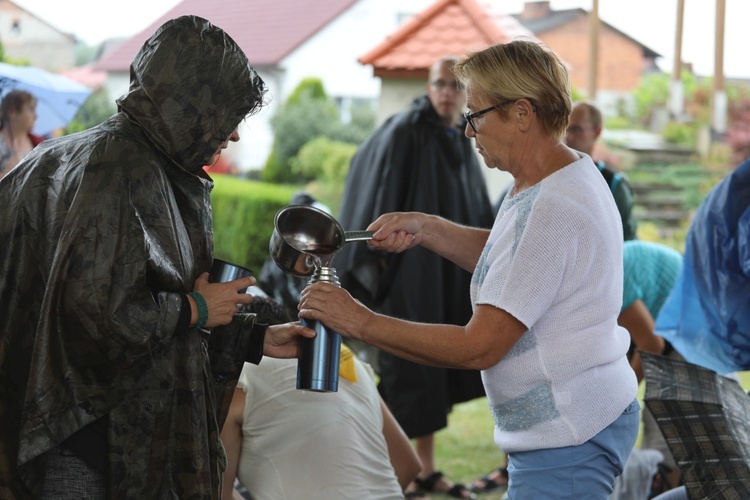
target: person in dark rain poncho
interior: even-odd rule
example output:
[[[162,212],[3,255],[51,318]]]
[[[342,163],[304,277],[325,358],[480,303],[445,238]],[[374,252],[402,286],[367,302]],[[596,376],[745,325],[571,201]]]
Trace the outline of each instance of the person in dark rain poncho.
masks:
[[[238,141],[238,123],[262,106],[265,87],[240,48],[225,32],[204,19],[186,16],[166,22],[142,47],[132,63],[130,91],[118,100],[118,113],[104,123],[82,133],[44,142],[0,182],[0,238],[0,299],[0,498],[169,498],[218,498],[225,459],[218,435],[244,361],[258,362],[263,353],[279,357],[296,357],[298,336],[313,336],[313,332],[293,323],[268,327],[255,323],[254,315],[235,314],[238,304],[250,303],[251,296],[238,292],[255,283],[250,277],[219,284],[206,280],[213,253],[210,195],[213,184],[202,167],[213,162],[230,141]],[[209,335],[200,327],[218,327]]]
[[[391,117],[361,146],[352,160],[340,211],[340,222],[346,230],[366,227],[381,214],[396,211],[419,211],[440,216],[460,224],[488,228],[492,225],[492,211],[483,174],[471,142],[463,133],[466,122],[461,115],[466,103],[466,93],[452,71],[455,56],[437,60],[430,70],[426,94],[416,99],[408,109]],[[460,267],[423,248],[399,255],[376,251],[366,245],[345,245],[333,261],[344,287],[362,302],[380,313],[422,322],[464,325],[471,316],[471,305],[468,296],[471,275]],[[457,497],[472,496],[465,487],[456,487],[440,474],[434,461],[434,433],[447,426],[447,415],[453,404],[484,396],[479,371],[430,367],[409,361],[385,352],[379,352],[380,392],[408,436],[416,439],[416,446],[424,467],[417,482],[423,490],[450,491]]]

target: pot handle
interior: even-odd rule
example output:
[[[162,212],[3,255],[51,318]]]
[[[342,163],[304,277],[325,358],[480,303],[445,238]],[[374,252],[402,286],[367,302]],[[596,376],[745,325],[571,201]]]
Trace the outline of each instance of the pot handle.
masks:
[[[368,241],[372,239],[374,232],[372,231],[346,231],[344,234],[344,242],[359,241]]]

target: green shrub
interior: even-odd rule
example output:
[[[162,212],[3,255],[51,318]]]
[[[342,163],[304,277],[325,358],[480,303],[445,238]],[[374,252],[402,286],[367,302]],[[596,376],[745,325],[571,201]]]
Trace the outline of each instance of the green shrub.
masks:
[[[270,120],[274,133],[274,140],[271,153],[261,176],[266,182],[297,183],[309,180],[293,174],[288,161],[296,155],[305,143],[317,137],[326,135],[327,131],[335,127],[338,120],[338,113],[333,103],[327,101],[313,100],[303,100],[292,105],[287,105],[276,115]]]
[[[633,93],[636,117],[641,126],[648,127],[651,122],[653,113],[655,109],[666,106],[668,102],[669,94],[670,76],[665,73],[647,73],[643,77],[639,85]]]
[[[347,123],[343,123],[339,122],[327,136],[334,140],[351,143],[356,145],[360,144],[372,134],[376,126],[376,115],[374,107],[368,104],[358,104],[351,107],[351,120]]]
[[[605,119],[604,129],[613,130],[623,130],[627,129],[632,128],[632,121],[626,116],[620,115],[609,117]]]
[[[211,198],[213,212],[214,256],[236,264],[246,266],[253,270],[257,277],[263,263],[269,256],[268,246],[274,227],[274,218],[278,210],[287,205],[293,194],[299,187],[295,186],[271,184],[246,180],[227,175],[214,175],[215,186]]]
[[[356,145],[344,142],[336,141],[323,137],[319,137],[308,142],[302,147],[297,155],[290,160],[292,171],[305,178],[344,183],[348,171],[350,162],[357,149]]]
[[[691,147],[695,147],[697,140],[698,129],[695,123],[683,123],[671,121],[666,124],[661,133],[663,137],[666,141],[680,145]]]
[[[262,179],[267,182],[284,183],[298,183],[310,180],[294,175],[290,167],[289,160],[296,155],[305,143],[319,136],[326,135],[326,132],[336,127],[339,122],[338,110],[333,102],[328,99],[321,80],[316,78],[305,78],[295,89],[270,122],[274,135],[274,140],[271,152],[262,173]]]
[[[82,131],[97,125],[105,121],[117,112],[116,107],[109,97],[106,89],[99,89],[91,94],[79,109],[76,114],[66,128],[65,133],[70,134]]]
[[[328,97],[325,91],[323,83],[319,78],[311,77],[307,77],[302,80],[287,99],[286,104],[292,106],[308,100],[327,101]]]
[[[297,155],[305,144],[320,137],[325,137],[332,140],[359,144],[372,133],[375,127],[375,112],[369,104],[364,103],[352,106],[350,123],[342,123],[338,109],[332,100],[327,97],[321,81],[316,78],[306,78],[297,87],[277,113],[271,120],[271,126],[274,133],[274,143],[262,174],[262,179],[267,182],[299,184],[315,180],[316,176],[292,167],[291,159]]]

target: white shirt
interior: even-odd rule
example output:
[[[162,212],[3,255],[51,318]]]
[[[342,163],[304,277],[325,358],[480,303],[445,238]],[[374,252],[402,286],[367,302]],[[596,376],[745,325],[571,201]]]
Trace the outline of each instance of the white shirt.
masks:
[[[481,373],[495,422],[495,441],[502,450],[511,452],[580,445],[612,423],[635,398],[637,390],[636,378],[626,359],[630,339],[627,331],[616,324],[622,298],[622,228],[617,208],[604,180],[589,157],[583,154],[580,159],[556,172],[530,188],[504,201],[473,275],[471,293],[473,305],[486,304],[506,310],[529,329],[499,363]]]
[[[371,368],[354,357],[358,382],[352,383],[340,377],[338,392],[320,393],[295,389],[297,360],[264,358],[259,365],[245,364],[238,386],[246,391],[242,446],[237,476],[255,500],[284,499],[403,499],[403,493],[391,464],[383,432],[383,423],[380,400]]]

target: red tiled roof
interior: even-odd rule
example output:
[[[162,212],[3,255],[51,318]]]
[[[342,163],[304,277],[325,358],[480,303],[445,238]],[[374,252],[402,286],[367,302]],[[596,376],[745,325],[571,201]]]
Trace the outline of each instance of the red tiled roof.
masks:
[[[227,32],[243,49],[253,66],[275,65],[301,44],[354,4],[356,0],[184,0],[151,24],[145,29],[125,42],[104,57],[95,65],[96,69],[110,71],[128,71],[131,61],[144,42],[167,20],[189,14],[204,17]]]
[[[444,56],[451,55],[462,56],[468,51],[480,50],[497,43],[505,43],[519,37],[535,39],[534,35],[511,16],[494,14],[489,8],[484,8],[475,0],[438,0],[422,12],[416,15],[391,34],[380,44],[358,59],[359,63],[373,65],[375,76],[424,78],[435,61]]]
[[[107,79],[107,74],[103,71],[94,70],[91,64],[77,67],[67,70],[60,71],[59,73],[92,89],[97,90],[105,84]]]

